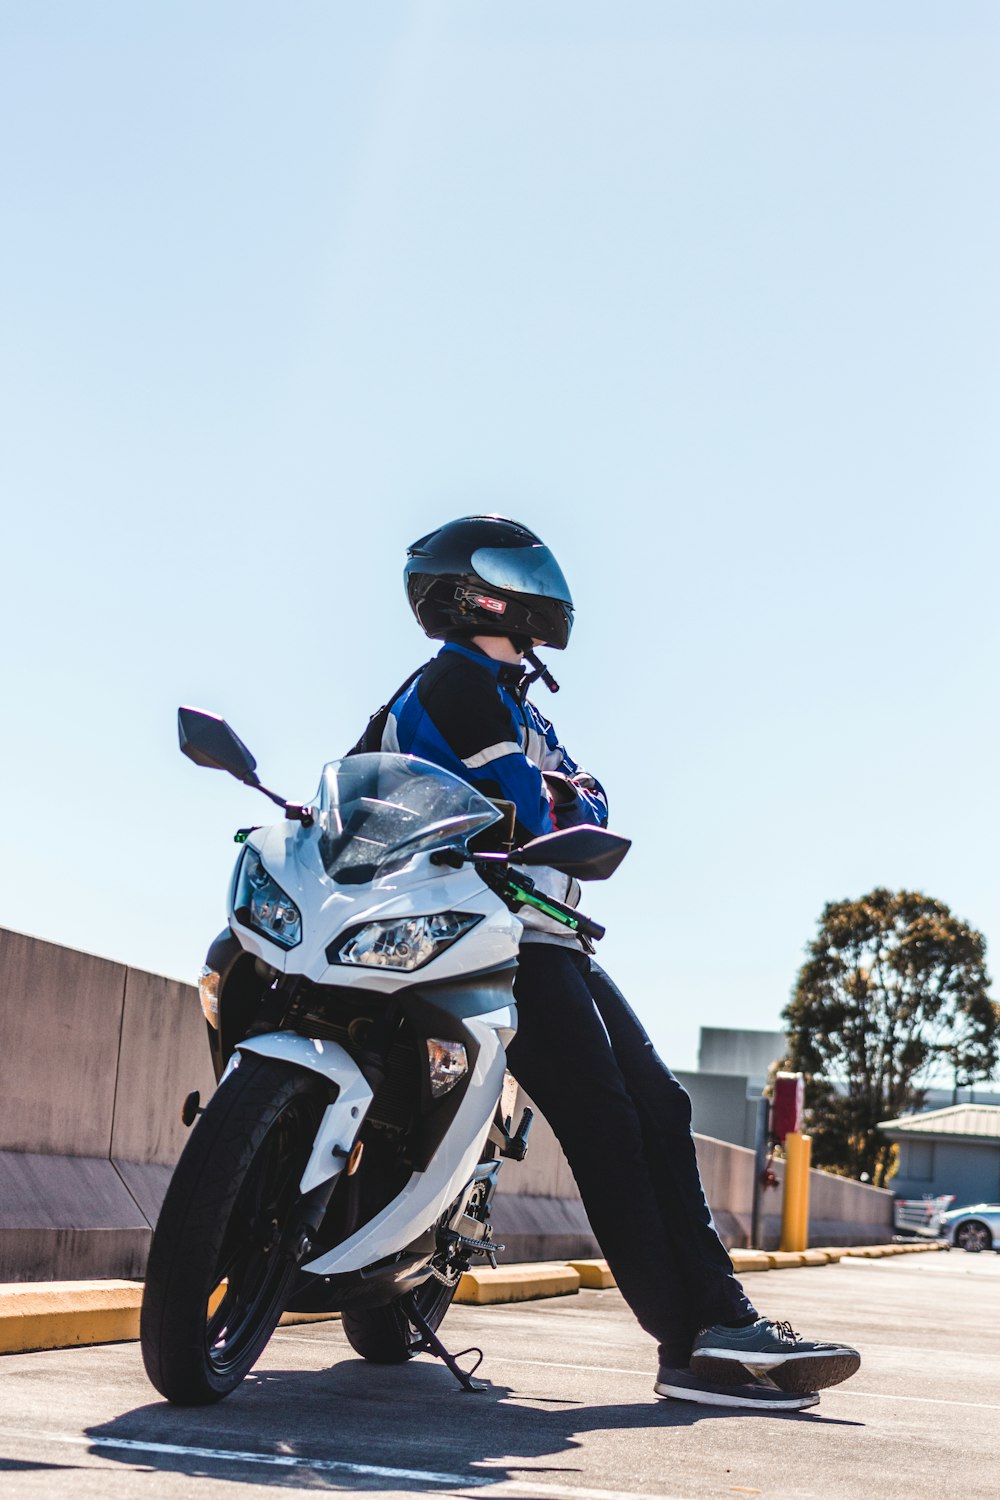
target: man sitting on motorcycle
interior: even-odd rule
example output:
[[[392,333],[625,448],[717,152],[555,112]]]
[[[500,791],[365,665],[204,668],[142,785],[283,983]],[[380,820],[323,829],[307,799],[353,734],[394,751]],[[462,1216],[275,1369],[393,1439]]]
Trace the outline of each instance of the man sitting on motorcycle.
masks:
[[[595,1235],[629,1307],[660,1347],[656,1394],[714,1405],[787,1410],[816,1404],[816,1390],[844,1379],[858,1368],[859,1355],[846,1345],[803,1340],[787,1326],[760,1316],[744,1292],[714,1226],[703,1190],[692,1137],[690,1098],[661,1060],[621,993],[591,956],[590,945],[544,914],[522,908],[524,929],[514,990],[520,1024],[509,1050],[509,1068],[550,1123],[569,1161]],[[420,756],[465,779],[486,795],[515,804],[517,842],[583,823],[607,825],[607,801],[602,785],[571,758],[550,723],[525,696],[530,677],[522,663],[537,645],[566,648],[574,619],[570,592],[554,556],[528,528],[498,516],[472,516],[441,526],[410,547],[405,572],[408,600],[424,633],[445,644],[374,719],[358,748]],[[579,889],[565,874],[531,869],[537,890],[575,905]]]

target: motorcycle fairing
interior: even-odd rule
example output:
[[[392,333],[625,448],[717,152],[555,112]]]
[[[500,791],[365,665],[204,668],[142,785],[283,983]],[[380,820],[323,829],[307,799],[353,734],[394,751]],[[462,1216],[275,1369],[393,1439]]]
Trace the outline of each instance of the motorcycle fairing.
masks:
[[[487,1014],[467,1017],[464,1024],[476,1046],[469,1082],[449,1126],[425,1170],[414,1172],[398,1195],[390,1203],[345,1240],[301,1267],[307,1273],[322,1276],[360,1270],[410,1244],[434,1224],[472,1179],[481,1156],[502,1087],[506,1061],[503,1036],[509,1035],[514,1018],[512,1006],[503,1006]]]
[[[408,864],[358,886],[340,886],[326,874],[316,848],[318,832],[286,820],[256,831],[244,847],[255,850],[268,873],[294,902],[303,915],[302,942],[287,950],[237,919],[231,892],[229,921],[243,948],[279,972],[302,975],[317,984],[361,987],[389,994],[430,973],[436,978],[461,977],[471,968],[484,969],[515,961],[521,925],[470,866],[456,871],[432,862],[428,853],[415,854]],[[326,953],[341,933],[370,921],[430,915],[446,910],[472,911],[483,918],[472,931],[428,963],[418,976],[413,972],[330,963]],[[474,945],[475,961],[470,963],[469,947]]]

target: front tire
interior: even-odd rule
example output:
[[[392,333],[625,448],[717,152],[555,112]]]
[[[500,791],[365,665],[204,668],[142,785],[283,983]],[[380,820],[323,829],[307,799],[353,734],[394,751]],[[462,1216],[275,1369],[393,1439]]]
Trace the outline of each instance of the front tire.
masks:
[[[197,1405],[217,1402],[239,1385],[259,1357],[280,1318],[298,1266],[289,1238],[301,1199],[298,1187],[330,1090],[316,1075],[246,1054],[214,1094],[185,1147],[166,1194],[151,1245],[140,1322],[142,1352],[147,1374],[158,1391],[174,1404]]]
[[[971,1253],[978,1253],[992,1248],[992,1235],[987,1225],[980,1221],[972,1220],[960,1226],[956,1232],[955,1241],[959,1247]]]

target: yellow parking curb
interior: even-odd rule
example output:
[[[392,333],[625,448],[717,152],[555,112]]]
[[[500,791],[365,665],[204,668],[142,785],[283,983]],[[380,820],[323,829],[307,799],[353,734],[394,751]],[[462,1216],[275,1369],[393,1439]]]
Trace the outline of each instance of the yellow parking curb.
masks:
[[[460,1303],[485,1304],[519,1301],[577,1293],[581,1285],[581,1277],[578,1271],[566,1263],[553,1264],[528,1264],[470,1270],[462,1274],[455,1300]]]
[[[740,1274],[758,1271],[767,1271],[771,1269],[771,1261],[768,1253],[752,1250],[742,1250],[734,1249],[729,1252],[735,1269]]]
[[[84,1345],[138,1340],[143,1283],[110,1280],[69,1282],[0,1284],[0,1353],[19,1353]],[[284,1313],[280,1324],[284,1326],[340,1318],[338,1313]]]
[[[139,1315],[143,1289],[140,1283],[121,1281],[80,1281],[51,1283],[17,1283],[0,1286],[0,1353],[11,1353],[137,1339],[139,1334]]]
[[[591,1289],[609,1289],[617,1286],[617,1282],[606,1260],[600,1259],[584,1259],[567,1261],[570,1268],[578,1272],[581,1287]]]

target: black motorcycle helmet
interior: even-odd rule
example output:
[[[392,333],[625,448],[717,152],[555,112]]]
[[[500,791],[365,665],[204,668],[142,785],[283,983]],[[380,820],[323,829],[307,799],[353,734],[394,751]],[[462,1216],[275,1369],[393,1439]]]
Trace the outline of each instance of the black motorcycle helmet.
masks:
[[[565,649],[572,629],[573,607],[569,588],[555,558],[534,533],[513,520],[494,515],[464,517],[446,524],[410,546],[404,573],[407,596],[418,623],[429,637],[440,639],[464,635],[503,635],[527,646],[533,639],[556,649]]]

